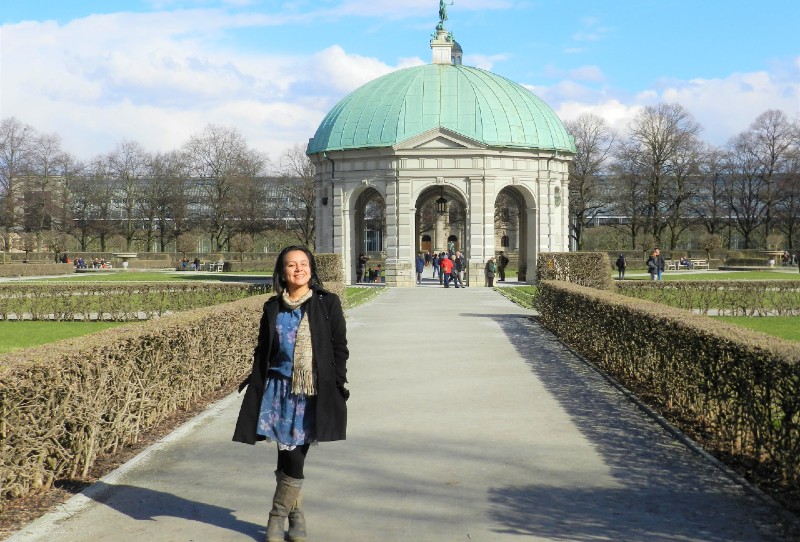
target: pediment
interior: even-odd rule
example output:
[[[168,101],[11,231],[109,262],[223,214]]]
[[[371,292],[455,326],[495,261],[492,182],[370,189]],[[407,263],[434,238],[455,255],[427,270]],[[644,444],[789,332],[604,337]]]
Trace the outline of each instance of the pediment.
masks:
[[[394,146],[395,150],[419,150],[430,149],[434,150],[445,149],[458,149],[485,148],[485,146],[476,141],[446,129],[442,128],[437,128],[417,135],[407,139],[399,143]]]

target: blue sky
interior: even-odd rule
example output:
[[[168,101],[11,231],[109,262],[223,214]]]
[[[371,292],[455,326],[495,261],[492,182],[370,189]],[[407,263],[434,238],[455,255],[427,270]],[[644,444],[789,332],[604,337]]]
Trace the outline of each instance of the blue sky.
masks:
[[[399,68],[430,62],[429,37],[439,19],[436,0],[139,0],[72,1],[56,0],[11,0],[0,7],[1,117],[13,116],[43,132],[60,134],[64,148],[83,160],[108,151],[124,139],[138,141],[151,151],[174,150],[209,123],[237,127],[252,145],[275,159],[289,146],[307,141],[324,115],[338,100],[365,82]],[[704,126],[703,139],[718,146],[746,128],[763,110],[780,109],[796,120],[800,115],[800,4],[795,0],[741,1],[737,0],[454,0],[446,25],[464,49],[464,63],[493,71],[530,88],[568,121],[583,112],[595,112],[621,131],[641,107],[665,101],[681,103]]]

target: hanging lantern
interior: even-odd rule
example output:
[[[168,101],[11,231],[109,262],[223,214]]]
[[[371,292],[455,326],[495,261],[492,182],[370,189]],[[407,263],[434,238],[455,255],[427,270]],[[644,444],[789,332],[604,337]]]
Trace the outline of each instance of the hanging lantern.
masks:
[[[443,214],[447,213],[447,205],[448,201],[444,198],[443,193],[443,189],[440,197],[435,201],[436,213]]]

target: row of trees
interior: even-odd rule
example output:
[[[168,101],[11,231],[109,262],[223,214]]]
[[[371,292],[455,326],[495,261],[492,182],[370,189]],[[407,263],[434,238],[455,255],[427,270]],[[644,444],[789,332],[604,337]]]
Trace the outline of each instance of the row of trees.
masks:
[[[577,153],[570,169],[570,208],[572,219],[571,235],[578,248],[582,248],[586,229],[602,217],[624,231],[632,249],[661,246],[676,249],[691,229],[704,231],[702,243],[707,248],[729,248],[734,236],[742,240],[745,249],[787,244],[779,248],[795,249],[800,233],[800,124],[779,110],[768,110],[757,117],[747,130],[735,136],[724,147],[715,147],[700,141],[701,127],[688,111],[676,104],[660,104],[640,111],[624,133],[615,133],[600,117],[586,113],[574,121],[566,123],[568,131],[576,138]]]
[[[312,165],[299,145],[290,149],[273,165],[267,155],[250,147],[237,130],[211,124],[176,150],[162,153],[150,153],[138,142],[123,141],[111,152],[82,162],[63,150],[58,135],[41,133],[15,118],[0,120],[0,224],[4,248],[7,252],[16,243],[26,250],[43,249],[62,252],[70,235],[76,240],[82,252],[94,247],[106,252],[108,240],[114,235],[124,239],[125,250],[131,250],[137,243],[165,252],[170,246],[180,251],[195,251],[198,235],[210,239],[212,250],[250,251],[257,236],[271,230],[290,231],[302,243],[313,246],[315,197]]]

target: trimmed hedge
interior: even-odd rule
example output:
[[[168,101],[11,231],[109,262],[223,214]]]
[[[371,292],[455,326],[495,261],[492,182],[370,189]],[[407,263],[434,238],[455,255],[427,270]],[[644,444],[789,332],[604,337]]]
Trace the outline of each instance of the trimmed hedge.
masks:
[[[580,353],[616,379],[718,457],[787,503],[796,502],[800,493],[800,387],[800,350],[796,344],[678,309],[608,291],[601,291],[563,282],[543,281],[539,286],[537,306],[542,324]]]
[[[222,389],[232,389],[247,373],[251,365],[262,307],[268,296],[258,296],[234,302],[177,314],[153,321],[106,330],[84,337],[57,342],[0,356],[0,510],[5,499],[49,488],[55,479],[85,477],[97,457],[136,442],[141,432],[156,426],[177,410],[189,408],[204,395]]]
[[[57,284],[37,283],[17,284],[0,284],[0,318],[4,320],[15,319],[50,320],[60,321],[93,319],[119,321],[127,321],[163,315],[167,311],[182,311],[232,301],[267,291],[265,287],[234,283],[210,284],[152,283],[148,284],[112,283]]]
[[[5,277],[40,276],[46,276],[67,274],[74,273],[75,269],[72,264],[50,263],[10,263],[8,264],[0,264],[0,276]]]
[[[565,281],[600,289],[611,289],[613,281],[608,271],[611,265],[608,254],[600,252],[543,252],[538,254],[537,265],[537,281],[552,280]]]
[[[618,291],[624,295],[652,301],[687,310],[696,311],[705,315],[711,310],[717,310],[719,315],[738,316],[765,316],[769,315],[788,316],[800,316],[800,280],[788,281],[758,281],[723,280],[719,281],[683,281],[667,282],[617,281],[616,286]]]

